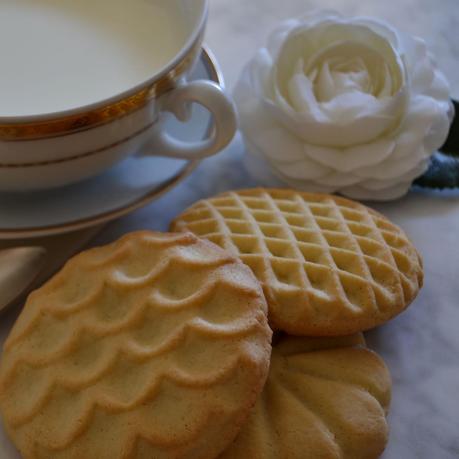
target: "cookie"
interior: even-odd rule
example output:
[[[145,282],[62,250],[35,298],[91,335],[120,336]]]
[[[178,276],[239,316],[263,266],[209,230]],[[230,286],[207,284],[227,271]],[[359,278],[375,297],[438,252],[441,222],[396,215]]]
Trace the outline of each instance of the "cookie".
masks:
[[[142,232],[129,235],[110,245],[85,252],[75,257],[49,282],[30,296],[5,345],[0,368],[0,407],[7,432],[25,459],[119,459],[215,458],[231,443],[249,414],[265,382],[269,365],[271,332],[267,323],[267,306],[260,286],[248,267],[210,242],[200,240],[191,234],[165,234]]]
[[[374,459],[381,455],[388,441],[388,428],[386,416],[390,401],[391,381],[389,373],[383,361],[374,353],[363,347],[363,337],[357,335],[343,338],[319,338],[285,337],[273,346],[272,363],[266,386],[249,419],[232,445],[218,459]]]
[[[268,302],[271,328],[295,335],[316,336],[348,335],[369,329],[384,323],[403,311],[415,298],[423,282],[422,262],[418,253],[403,231],[380,214],[358,203],[334,196],[277,189],[252,189],[225,193],[197,203],[187,210],[172,223],[171,228],[176,231],[189,231],[206,238],[226,249],[250,267],[262,285]]]

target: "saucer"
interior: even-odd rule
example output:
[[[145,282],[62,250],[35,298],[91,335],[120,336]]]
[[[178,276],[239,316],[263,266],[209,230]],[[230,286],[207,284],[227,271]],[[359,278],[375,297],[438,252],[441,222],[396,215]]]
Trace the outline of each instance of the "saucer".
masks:
[[[159,157],[133,156],[123,161],[99,176],[80,183],[56,189],[30,193],[0,193],[0,239],[12,239],[54,235],[83,229],[116,219],[142,207],[157,199],[181,182],[196,168],[200,160],[188,161]],[[181,140],[193,141],[205,138],[212,127],[211,114],[201,106],[193,105],[191,119],[186,123],[182,123],[170,114],[164,115],[164,122],[168,133]],[[209,49],[203,48],[202,54],[189,80],[205,79],[214,81],[223,86],[223,79],[217,62]]]

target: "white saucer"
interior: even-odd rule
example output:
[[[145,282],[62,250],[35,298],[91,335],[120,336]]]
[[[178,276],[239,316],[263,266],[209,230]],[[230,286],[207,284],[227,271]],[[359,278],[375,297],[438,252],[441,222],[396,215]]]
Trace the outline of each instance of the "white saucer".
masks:
[[[155,157],[131,157],[99,176],[81,183],[53,190],[30,193],[0,193],[0,239],[9,239],[26,238],[59,234],[85,228],[113,220],[129,213],[157,199],[187,177],[198,165],[200,161],[187,161]],[[166,116],[165,121],[168,132],[183,140],[196,140],[204,138],[212,127],[210,113],[200,106],[194,106],[191,120],[185,124],[179,122],[172,116]],[[210,52],[204,48],[202,55],[190,79],[209,79],[223,85],[223,80],[217,62]]]

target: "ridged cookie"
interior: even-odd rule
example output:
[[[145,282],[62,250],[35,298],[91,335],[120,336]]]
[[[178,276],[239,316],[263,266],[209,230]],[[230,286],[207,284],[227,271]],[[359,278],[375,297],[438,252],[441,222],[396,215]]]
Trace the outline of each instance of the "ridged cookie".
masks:
[[[171,225],[173,231],[190,231],[201,237],[205,237],[231,252],[249,266],[262,284],[269,305],[269,320],[273,329],[282,330],[294,335],[317,336],[348,335],[378,326],[403,311],[415,298],[423,282],[422,262],[418,253],[403,231],[380,214],[358,203],[334,196],[273,189],[252,189],[225,193],[197,203],[180,215]]]
[[[165,234],[141,232],[129,235],[110,245],[85,252],[74,258],[49,282],[30,296],[5,345],[0,370],[0,406],[7,431],[25,459],[121,459],[215,458],[229,445],[246,419],[262,388],[268,372],[271,332],[267,324],[266,303],[259,285],[249,268],[208,241],[202,241],[191,234]]]
[[[388,439],[388,429],[386,415],[390,401],[391,384],[389,372],[381,359],[374,353],[363,347],[363,338],[358,335],[344,338],[300,338],[285,337],[273,347],[272,363],[266,386],[248,422],[242,429],[235,441],[219,459],[374,459],[382,454]]]

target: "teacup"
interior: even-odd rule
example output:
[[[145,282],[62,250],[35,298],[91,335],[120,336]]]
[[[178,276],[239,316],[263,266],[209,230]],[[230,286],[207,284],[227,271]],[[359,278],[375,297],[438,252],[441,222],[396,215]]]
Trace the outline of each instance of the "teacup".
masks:
[[[199,56],[208,13],[208,0],[3,0],[0,4],[0,54],[3,59],[0,85],[0,191],[25,191],[56,187],[76,182],[98,174],[129,155],[138,153],[187,159],[200,159],[217,153],[231,141],[236,129],[236,119],[233,104],[218,85],[209,81],[187,82],[187,76]],[[171,112],[180,120],[186,121],[192,101],[201,104],[213,114],[214,128],[206,139],[192,143],[186,143],[172,137],[163,130],[162,112]]]

